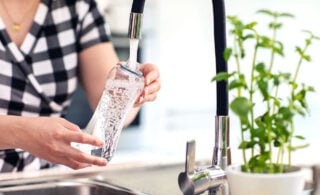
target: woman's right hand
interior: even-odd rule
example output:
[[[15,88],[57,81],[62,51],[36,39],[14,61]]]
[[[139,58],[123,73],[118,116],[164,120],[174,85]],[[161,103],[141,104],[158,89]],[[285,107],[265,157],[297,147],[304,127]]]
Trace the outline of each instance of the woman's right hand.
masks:
[[[96,146],[103,146],[103,142],[97,138],[88,134],[82,132],[78,126],[62,118],[52,117],[18,117],[21,118],[22,126],[18,127],[19,129],[16,133],[14,146],[25,150],[38,157],[57,164],[62,164],[71,168],[76,169],[84,168],[92,165],[103,166],[107,164],[107,160],[97,157],[95,157],[80,151],[71,146],[72,141],[73,142],[93,145]]]

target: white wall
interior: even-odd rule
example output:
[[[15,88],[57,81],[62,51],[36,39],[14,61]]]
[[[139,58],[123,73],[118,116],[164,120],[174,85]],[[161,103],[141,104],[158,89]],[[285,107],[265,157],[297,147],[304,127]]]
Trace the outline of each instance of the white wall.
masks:
[[[211,1],[197,0],[164,0],[158,1],[157,8],[157,15],[153,15],[155,22],[152,24],[155,29],[154,39],[150,41],[150,45],[146,48],[151,56],[147,61],[152,61],[159,65],[161,72],[163,85],[157,102],[148,105],[151,107],[146,118],[150,125],[146,127],[152,131],[159,126],[162,131],[185,131],[189,129],[196,132],[202,133],[206,130],[214,129],[213,118],[215,114],[215,85],[209,81],[215,73],[213,35],[212,14],[212,8]],[[295,0],[244,0],[240,1],[236,0],[226,0],[226,11],[227,15],[237,15],[247,21],[250,21],[258,17],[255,12],[259,9],[264,8],[276,11],[293,13],[296,17],[294,20],[288,20],[285,24],[286,31],[278,36],[287,45],[289,54],[283,63],[295,65],[297,60],[294,50],[295,44],[303,45],[304,37],[300,30],[308,29],[320,36],[320,26],[318,23],[320,16],[318,9],[320,5],[320,2],[316,0],[307,0],[303,1]],[[318,77],[318,71],[320,64],[320,42],[313,44],[309,54],[313,56],[313,62],[304,64],[299,78],[305,82],[316,87],[317,92],[310,97],[311,115],[303,119],[296,124],[298,131],[305,136],[314,146],[320,138],[320,133],[318,129],[318,119],[320,112],[320,89]],[[236,129],[238,122],[231,119],[232,143],[235,147],[238,143],[239,137]],[[232,70],[232,64],[228,65]],[[159,118],[159,110],[161,114]]]
[[[159,65],[162,75],[163,86],[158,100],[164,110],[164,120],[158,123],[166,123],[165,128],[186,128],[179,119],[183,116],[189,115],[193,113],[195,118],[199,115],[208,117],[198,121],[189,121],[183,120],[189,125],[202,127],[203,125],[210,126],[211,118],[215,113],[215,85],[209,81],[215,73],[212,16],[212,8],[211,1],[181,0],[163,0],[158,2],[157,11],[157,15],[153,15],[155,22],[151,24],[156,31],[147,48],[150,57],[146,60],[154,62]],[[292,51],[287,51],[292,53],[296,44],[302,45],[303,38],[300,30],[309,29],[315,33],[320,35],[320,27],[317,23],[320,17],[318,10],[320,2],[316,0],[308,0],[304,1],[292,0],[270,0],[266,1],[260,0],[246,0],[242,1],[230,0],[226,2],[226,9],[227,15],[238,15],[245,20],[249,21],[257,17],[255,11],[262,8],[272,9],[277,11],[293,13],[296,17],[294,20],[288,20],[285,24],[286,31],[279,35]],[[303,69],[300,79],[319,88],[317,79],[317,67],[319,63],[319,44],[315,43],[312,49],[313,62],[308,64],[303,64],[308,68]],[[295,65],[295,54],[286,58],[284,62]],[[312,112],[315,117],[319,111],[319,103],[314,102]],[[320,95],[316,93],[312,101],[317,101]],[[230,70],[233,64],[229,64]],[[293,60],[291,63],[288,58]]]
[[[159,143],[159,149],[165,144],[154,135],[163,132],[181,137],[174,142],[178,147],[184,149],[185,138],[176,132],[188,132],[190,137],[202,134],[201,144],[207,146],[213,143],[214,120],[215,112],[215,84],[210,82],[215,73],[213,33],[212,14],[212,5],[210,0],[146,0],[144,26],[146,34],[144,38],[145,44],[145,54],[144,62],[151,62],[157,64],[161,72],[162,88],[157,101],[146,105],[144,111],[143,129],[147,135],[148,142]],[[283,12],[289,12],[295,15],[297,19],[285,23],[287,31],[279,35],[288,46],[293,46],[302,38],[299,30],[308,29],[320,36],[319,13],[320,1],[316,0],[240,0],[226,0],[226,15],[237,15],[245,20],[250,21],[258,16],[254,12],[262,8]],[[320,109],[320,90],[318,74],[320,59],[320,41],[312,47],[310,54],[314,57],[312,63],[304,64],[307,68],[302,70],[300,79],[316,87],[317,92],[311,97],[311,117],[307,117],[297,124],[297,129],[302,132],[313,145],[308,152],[315,150],[317,143],[320,138],[320,132],[318,128]],[[237,123],[231,118],[231,141],[234,148],[238,144]],[[285,59],[294,60],[283,62],[295,64],[295,59],[292,55]],[[229,64],[230,70],[233,64]]]

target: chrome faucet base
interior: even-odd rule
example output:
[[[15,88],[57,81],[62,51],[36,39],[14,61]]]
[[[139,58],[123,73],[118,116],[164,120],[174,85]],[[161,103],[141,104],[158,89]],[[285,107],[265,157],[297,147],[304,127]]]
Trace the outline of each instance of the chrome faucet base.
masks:
[[[217,165],[220,167],[224,170],[225,170],[227,166],[231,164],[231,155],[229,143],[229,139],[230,135],[229,130],[229,116],[216,116],[215,119],[215,142],[213,154],[213,158],[212,165]]]
[[[178,181],[180,188],[184,195],[190,195],[199,194],[208,191],[210,195],[228,195],[227,186],[227,180],[225,172],[226,167],[231,163],[231,159],[229,143],[229,116],[216,116],[215,121],[215,142],[212,163],[212,165],[202,169],[195,169],[195,141],[193,140],[187,142],[185,167],[185,171],[181,173],[178,178]]]
[[[222,195],[226,195],[225,190],[225,186],[227,182],[225,171],[220,167],[216,165],[205,168],[195,168],[195,142],[196,141],[192,140],[187,142],[186,162],[185,167],[185,171],[179,174],[178,180],[179,186],[184,195],[189,195],[200,194],[206,191],[211,190],[210,194]]]

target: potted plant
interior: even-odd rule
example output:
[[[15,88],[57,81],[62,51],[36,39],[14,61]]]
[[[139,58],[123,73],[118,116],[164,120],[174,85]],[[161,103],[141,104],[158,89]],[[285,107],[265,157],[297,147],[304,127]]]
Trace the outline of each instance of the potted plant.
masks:
[[[233,96],[230,103],[230,108],[240,121],[240,127],[241,142],[238,147],[242,152],[243,164],[240,166],[233,165],[228,168],[227,175],[232,195],[255,195],[259,194],[274,195],[287,195],[302,194],[304,182],[303,174],[300,172],[295,172],[300,169],[291,164],[293,151],[308,146],[304,143],[299,145],[295,145],[296,140],[304,141],[304,137],[300,135],[296,135],[295,128],[295,117],[299,115],[305,116],[308,112],[308,108],[306,96],[309,92],[313,92],[314,88],[299,81],[298,74],[303,63],[312,60],[307,52],[313,41],[320,40],[309,31],[303,31],[307,36],[302,47],[296,46],[295,50],[297,55],[297,63],[292,65],[292,59],[286,63],[277,64],[277,58],[285,58],[285,46],[283,42],[279,41],[277,35],[283,27],[282,19],[293,18],[293,14],[275,12],[268,10],[260,10],[256,13],[267,15],[272,20],[268,23],[268,27],[271,31],[271,36],[266,36],[258,31],[258,22],[243,23],[237,16],[230,16],[227,18],[232,27],[230,32],[233,38],[233,46],[225,50],[224,57],[226,61],[229,61],[229,67],[236,65],[235,71],[223,72],[218,74],[211,80],[215,81],[228,80],[228,89]],[[294,66],[296,66],[294,72],[282,71]],[[285,183],[290,181],[294,185]],[[234,189],[234,187],[239,187],[243,189]],[[267,180],[260,181],[261,177]],[[289,191],[285,191],[288,185]],[[270,188],[271,192],[267,192]]]

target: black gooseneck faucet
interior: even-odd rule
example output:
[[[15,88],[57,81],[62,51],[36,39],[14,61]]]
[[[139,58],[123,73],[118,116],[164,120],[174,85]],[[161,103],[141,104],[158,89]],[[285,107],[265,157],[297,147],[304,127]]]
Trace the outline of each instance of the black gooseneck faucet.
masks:
[[[216,94],[217,99],[216,106],[217,110],[215,120],[215,143],[213,153],[212,163],[210,166],[203,168],[195,168],[195,141],[193,140],[187,142],[185,171],[179,174],[178,181],[180,188],[184,195],[189,195],[200,194],[206,191],[208,191],[210,195],[228,195],[227,186],[227,181],[225,171],[226,167],[231,163],[231,156],[229,144],[229,127],[228,104],[228,98],[227,81],[217,81]],[[227,63],[224,58],[224,51],[226,47],[226,32],[225,9],[224,0],[212,0],[213,12],[215,56],[216,62],[216,73],[227,72]]]

